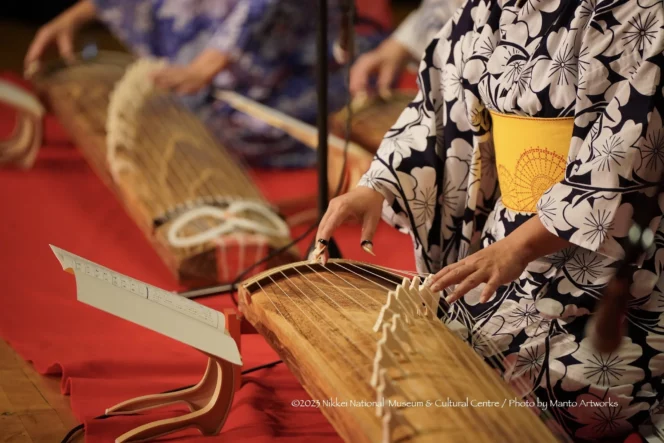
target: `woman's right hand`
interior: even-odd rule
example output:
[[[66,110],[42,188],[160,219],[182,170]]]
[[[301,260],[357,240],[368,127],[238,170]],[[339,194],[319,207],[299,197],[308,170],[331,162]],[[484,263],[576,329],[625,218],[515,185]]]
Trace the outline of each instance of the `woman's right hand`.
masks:
[[[369,187],[359,186],[353,190],[330,201],[328,209],[320,223],[316,237],[317,247],[312,253],[311,260],[322,260],[323,265],[327,262],[328,256],[325,246],[337,228],[347,220],[357,220],[361,222],[362,228],[360,241],[364,250],[373,254],[373,247],[372,240],[381,217],[384,196]]]
[[[83,0],[67,10],[39,29],[28,50],[24,62],[24,67],[28,72],[35,63],[39,62],[45,51],[51,44],[56,44],[60,54],[65,60],[70,62],[74,60],[74,37],[76,33],[81,26],[95,18],[95,8],[93,3],[89,0]]]

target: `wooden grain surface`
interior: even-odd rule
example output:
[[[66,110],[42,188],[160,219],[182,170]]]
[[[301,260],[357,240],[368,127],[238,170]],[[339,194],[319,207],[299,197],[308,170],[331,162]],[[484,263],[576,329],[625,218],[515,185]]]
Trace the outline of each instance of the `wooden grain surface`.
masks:
[[[328,264],[326,269],[304,263],[278,268],[251,279],[246,283],[240,298],[241,311],[278,353],[312,397],[321,402],[318,406],[345,440],[351,442],[381,442],[382,432],[381,423],[371,402],[377,402],[375,390],[369,383],[379,334],[373,333],[372,328],[389,291],[402,281],[398,276],[387,277],[376,270],[345,261]],[[437,442],[555,441],[546,427],[530,410],[503,402],[517,398],[504,381],[466,344],[439,321],[419,319],[407,328],[418,352],[401,361],[401,370],[393,368],[387,372],[404,393],[404,397],[396,397],[391,400],[414,402],[399,410],[413,427],[402,426],[393,437],[398,441]],[[493,406],[481,407],[445,406],[445,401],[460,402],[473,400],[477,402],[494,402]]]
[[[0,443],[57,443],[61,441],[68,431],[79,424],[71,410],[68,398],[60,393],[60,377],[54,376],[43,376],[37,373],[32,365],[22,360],[4,340],[0,339]],[[78,435],[71,442],[82,442],[84,439],[82,435]]]

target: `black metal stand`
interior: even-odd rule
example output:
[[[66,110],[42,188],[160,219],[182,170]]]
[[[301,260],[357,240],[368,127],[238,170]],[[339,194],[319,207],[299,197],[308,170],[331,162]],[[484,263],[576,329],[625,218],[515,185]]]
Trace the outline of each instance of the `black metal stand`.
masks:
[[[317,78],[317,91],[318,109],[317,116],[318,138],[318,200],[319,220],[323,217],[328,208],[329,193],[328,176],[328,71],[328,37],[327,0],[318,0],[317,58],[316,74]],[[341,253],[333,237],[328,240],[327,250],[330,258],[341,258]],[[317,239],[315,237],[307,253],[307,258],[315,248]]]

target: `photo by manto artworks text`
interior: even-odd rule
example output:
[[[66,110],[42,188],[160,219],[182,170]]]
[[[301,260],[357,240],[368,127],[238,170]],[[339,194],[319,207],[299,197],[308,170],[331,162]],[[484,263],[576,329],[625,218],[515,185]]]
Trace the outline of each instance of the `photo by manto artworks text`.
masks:
[[[563,1],[469,0],[428,46],[419,68],[419,93],[386,135],[372,164],[360,183],[384,195],[383,219],[412,235],[419,273],[435,273],[507,237],[534,216],[550,233],[572,243],[570,247],[530,262],[519,278],[499,288],[486,304],[471,296],[453,303],[448,321],[457,321],[466,326],[469,339],[481,332],[484,340],[473,340],[473,347],[488,359],[499,351],[507,380],[527,380],[529,388],[543,401],[576,404],[592,400],[606,405],[595,408],[566,407],[550,409],[556,419],[574,439],[594,439],[624,435],[648,421],[664,394],[664,306],[661,302],[664,233],[660,213],[649,221],[655,241],[631,279],[627,334],[617,352],[603,355],[593,348],[584,332],[606,283],[614,276],[636,210],[663,204],[656,190],[664,169],[664,95],[661,68],[664,64],[664,7],[656,0]],[[491,113],[530,118],[571,119],[571,139],[558,177],[552,161],[526,156],[513,172],[521,176],[513,184],[537,194],[532,208],[514,210],[505,202],[496,157]],[[542,190],[542,180],[550,180],[550,185]],[[547,139],[538,148],[546,149]]]

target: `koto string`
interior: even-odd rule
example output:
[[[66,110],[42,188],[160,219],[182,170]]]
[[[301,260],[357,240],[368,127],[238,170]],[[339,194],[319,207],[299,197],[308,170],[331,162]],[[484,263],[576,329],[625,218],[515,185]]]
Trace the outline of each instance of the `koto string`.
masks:
[[[471,344],[473,339],[480,337],[482,342],[487,344],[486,345],[496,353],[486,358],[490,361],[497,367],[503,366],[500,360],[498,360],[498,356],[504,356],[501,351],[498,350],[494,343],[489,340],[485,340],[480,331],[472,331],[472,328],[469,332],[471,333]],[[352,270],[347,268],[340,263],[334,263],[365,280],[386,290],[390,290],[390,288],[379,284]],[[363,268],[353,263],[346,263],[352,266],[370,273],[395,285],[395,282],[383,276],[370,272]],[[517,379],[514,384],[524,390],[530,392],[531,390],[525,383],[525,381]],[[377,270],[390,269],[378,265],[362,264]],[[417,274],[416,272],[401,270],[396,270],[396,271],[409,274]],[[335,275],[337,274],[331,269],[327,268],[328,271]],[[460,310],[462,314],[469,315],[467,311]],[[347,283],[353,285],[341,277],[336,275]],[[368,296],[365,292],[358,288],[356,288],[361,292]],[[444,315],[449,319],[446,312]],[[528,398],[527,393],[525,398]]]
[[[485,340],[487,344],[495,353],[489,357],[485,357],[493,363],[498,363],[502,364],[500,357],[505,358],[503,354],[491,340]],[[537,403],[536,398],[532,389],[530,389],[525,380],[520,378],[514,381],[516,385],[529,393],[524,395],[524,397],[531,400],[535,400],[536,405]],[[426,322],[431,329],[432,333],[441,344],[449,349],[447,343],[436,333],[430,323]],[[354,273],[364,279],[385,289],[390,289],[371,280],[360,274]],[[377,274],[371,273],[374,275],[385,280],[389,281],[388,279]],[[471,329],[471,337],[474,334],[480,335],[480,331],[473,332]],[[474,373],[482,382],[481,372],[480,374]],[[443,311],[443,314],[448,321],[449,319],[448,314]],[[347,263],[350,265],[362,269],[358,266],[352,263]],[[542,411],[545,415],[548,411]],[[466,360],[464,363],[471,363]],[[489,389],[494,388],[488,385]],[[341,263],[340,266],[345,268]],[[474,365],[470,366],[475,369]],[[491,391],[495,393],[497,391]]]
[[[424,377],[430,382],[430,386],[436,391],[440,398],[444,398],[444,394],[438,389],[438,384],[434,382],[434,381],[428,372],[423,372]],[[404,370],[402,364],[397,357],[392,354],[396,363],[398,370],[407,378],[403,381],[409,382],[408,376],[412,374]],[[421,319],[424,320],[429,329],[429,332],[433,332],[439,342],[445,347],[447,347],[446,343],[440,339],[438,335],[432,329],[432,325],[425,319]],[[375,282],[365,277],[360,275],[360,277],[364,278],[369,281],[389,291],[390,289]],[[456,391],[456,384],[451,384],[452,388],[455,389],[455,393],[457,395],[461,398],[463,393]],[[402,356],[409,362],[414,363],[410,355],[406,354]],[[333,287],[341,292],[340,288],[335,285],[327,279],[326,279]],[[413,325],[408,326],[414,329],[419,329],[419,326]],[[310,301],[314,306],[315,304],[309,298],[305,293],[300,290]],[[469,411],[464,411],[465,413],[470,415],[472,419],[472,413]],[[325,291],[317,287],[315,287],[325,295]],[[367,312],[371,312],[366,307],[362,306]],[[332,270],[326,267],[326,269],[336,275]],[[366,353],[363,354],[371,360],[371,357],[366,355]],[[321,277],[321,273],[316,273],[319,277]],[[416,393],[422,396],[421,391]],[[349,340],[349,337],[344,336],[345,339]],[[330,318],[330,322],[334,325],[334,323]],[[387,349],[388,352],[392,353],[391,350]],[[302,276],[302,274],[298,269],[297,273],[298,271]],[[288,278],[283,272],[281,273]],[[415,324],[419,325],[419,321]],[[349,320],[353,321],[352,320],[349,316]],[[336,263],[342,267],[344,266]],[[352,269],[348,271],[353,272]],[[365,295],[369,295],[365,293]],[[298,268],[293,268],[296,269]],[[492,386],[487,386],[490,387]]]
[[[445,347],[449,349],[448,344],[439,336],[441,335],[436,334],[433,325],[427,321],[426,323],[429,328],[430,332],[435,336],[436,340],[440,343]],[[390,289],[373,281],[358,273],[356,273],[351,270],[348,270],[351,272],[366,280],[371,282],[384,289],[389,291]],[[371,274],[388,281],[391,281],[384,277],[369,271],[365,271]],[[350,262],[349,265],[362,269],[358,266]],[[463,363],[469,363],[471,362],[465,361]],[[346,269],[343,265],[339,265]],[[477,375],[482,375],[480,374],[474,374]]]
[[[520,430],[523,426],[517,427],[519,425],[514,423],[518,418],[518,416],[513,418],[513,420],[509,418],[505,421],[503,429],[507,432],[508,428],[513,430],[516,429]],[[425,427],[419,426],[416,427],[413,423],[408,423],[413,425],[412,428],[414,429],[419,428],[420,430],[425,429],[433,433],[438,426],[430,423],[422,425]],[[284,291],[290,298],[290,302],[296,305],[297,309],[302,310],[300,306],[296,304],[296,298],[295,298],[287,293],[287,290],[284,289],[283,285],[279,284],[278,286],[278,290],[283,293]],[[401,389],[402,391],[404,387],[408,387],[409,383],[416,383],[416,378],[408,377],[404,379],[399,379],[402,385]],[[460,351],[469,349],[463,344],[465,343],[452,341],[451,340],[450,345],[455,345],[452,350],[456,350]],[[337,279],[338,273],[334,272],[334,270],[330,270],[332,277],[328,278],[325,278],[319,275],[321,279],[328,282],[328,283],[332,282],[332,287],[336,286],[333,281]],[[510,390],[506,387],[504,387],[500,395],[501,401],[505,399],[511,398],[510,395]],[[480,359],[477,359],[478,366],[472,369],[471,373],[477,373],[478,369],[483,368],[489,369]],[[339,353],[339,347],[333,343],[332,347],[336,349],[335,354],[339,354],[341,356],[340,359],[347,363],[348,359],[346,355]],[[379,278],[388,282],[392,285],[396,285],[398,278],[396,281],[393,277],[392,279],[386,278],[382,275],[378,275]],[[501,383],[497,384],[494,383],[496,389],[484,389],[484,391],[490,391],[494,392],[500,391],[499,387],[506,386]],[[335,332],[329,334],[333,337],[339,334],[335,331],[338,331],[341,326],[342,328],[342,324],[337,325],[333,324],[334,327],[332,328]],[[437,324],[442,328],[445,326],[441,322],[437,322],[426,325],[430,332],[434,325]],[[382,289],[386,287],[386,286],[374,281],[370,281],[370,286],[374,286],[378,287]],[[419,395],[421,396],[421,392],[419,390],[411,389],[406,388],[408,392],[414,393],[416,397]],[[291,267],[287,265],[279,268],[273,271],[279,272],[279,270],[286,271],[291,269]],[[366,396],[370,396],[377,391],[369,389],[369,391],[364,394],[362,398],[366,398]],[[391,368],[398,369],[396,366],[392,366],[400,360],[396,359],[390,365],[385,367],[385,369]],[[456,382],[471,383],[475,383],[476,378],[471,381],[467,380],[464,378],[459,380]],[[312,319],[312,317],[308,316],[304,312],[307,324],[316,320]],[[481,422],[485,421],[484,415],[481,417],[475,417],[475,420]],[[344,272],[348,272],[350,276],[353,272],[345,270],[343,264],[339,266]],[[337,264],[337,260],[330,262],[330,268],[334,268],[333,265]],[[305,283],[306,287],[311,285],[311,279],[308,279]],[[368,386],[365,379],[361,379],[357,381],[362,380],[360,384]],[[470,410],[468,411],[457,411],[465,415],[470,414]],[[342,295],[346,297],[349,295],[348,291],[342,291]],[[345,315],[341,318],[343,318],[343,324],[346,324],[348,321]],[[295,285],[294,281],[292,281],[286,275],[286,278],[290,281],[290,285]],[[366,281],[368,277],[361,276],[362,281]],[[305,298],[311,303],[311,298],[305,295]],[[290,319],[292,324],[297,324],[292,322],[297,318],[293,317]],[[430,345],[431,343],[425,339],[422,343],[426,343]],[[362,269],[354,264],[349,264],[349,265],[357,268]],[[339,337],[340,340],[347,340],[347,337]],[[414,372],[410,372],[407,376],[411,376],[415,374]],[[347,280],[342,277],[338,279],[347,282]],[[406,399],[412,398],[410,395],[406,394]],[[318,325],[313,325],[320,331],[320,327]],[[319,304],[319,306],[328,306],[330,305],[324,304]],[[388,382],[390,379],[397,380],[392,377],[386,379]],[[322,291],[325,290],[321,287],[317,290]],[[375,292],[374,298],[378,295],[378,292]],[[319,320],[318,324],[323,324],[328,322],[322,323]],[[351,363],[349,366],[358,366]],[[323,314],[323,320],[325,317],[330,318]],[[428,346],[426,347],[429,349],[435,349]],[[407,359],[412,362],[412,357]],[[333,311],[333,309],[329,309],[331,314]],[[325,340],[331,340],[327,336]],[[460,362],[467,359],[459,359]],[[361,354],[368,354],[365,352],[361,352]],[[470,354],[464,357],[469,357],[472,355]],[[400,366],[403,366],[403,363],[399,363]],[[430,380],[431,380],[431,377],[425,377]],[[481,394],[481,397],[484,397],[484,394]],[[280,316],[285,313],[281,312]],[[300,281],[300,285],[304,282]],[[359,365],[364,367],[364,364]],[[378,266],[374,268],[379,269]],[[297,289],[301,292],[303,290]],[[495,429],[495,422],[493,426]],[[271,299],[270,302],[274,303]],[[366,324],[365,321],[361,322]],[[251,284],[249,281],[247,284]],[[416,322],[417,325],[420,322]],[[417,333],[421,335],[421,332]],[[438,364],[435,361],[434,364]],[[492,370],[491,373],[495,373]],[[426,372],[425,375],[429,375]],[[256,278],[261,278],[260,276]],[[362,392],[361,390],[357,392]],[[452,389],[449,390],[452,392]],[[344,289],[346,288],[344,285]],[[419,341],[416,343],[420,343]],[[448,374],[448,376],[450,375],[452,374]],[[393,384],[392,382],[389,383]],[[266,296],[269,297],[269,295]],[[419,328],[416,329],[419,330]],[[270,279],[273,280],[275,279]],[[342,346],[343,348],[343,343]]]
[[[317,286],[307,277],[295,267],[294,269],[305,279],[309,282],[326,297],[339,307],[340,310],[345,314],[347,319],[352,323],[353,321],[352,316],[348,314],[346,310],[342,307],[324,291],[324,290]],[[367,312],[372,312],[367,308],[352,297],[344,292],[341,287],[336,285],[328,279],[322,277],[322,273],[317,273],[311,266],[307,265],[314,273],[316,275],[327,281],[332,287],[340,292]],[[398,359],[394,356],[400,371],[406,376],[410,375],[410,373],[402,368],[402,366]],[[432,382],[431,386],[442,396],[443,394],[439,391],[428,373],[423,374]],[[296,286],[301,293],[315,306],[315,303],[300,289]],[[362,290],[358,288],[357,289],[377,304],[377,302]],[[348,283],[348,282],[332,271],[330,270],[337,277]],[[403,355],[407,360],[412,361],[408,355]],[[371,360],[371,356],[364,353],[367,358]],[[289,279],[282,271],[281,273],[288,279]],[[334,324],[331,318],[330,323]]]
[[[441,339],[439,335],[435,333],[431,324],[426,318],[420,318],[425,323],[430,333],[434,335],[437,341],[445,348],[449,349],[448,345]],[[340,263],[335,263],[335,264],[360,277],[390,292],[391,289],[372,280],[367,278],[366,277],[347,268]],[[331,273],[354,287],[367,296],[370,297],[366,292],[348,282],[328,267],[324,268]],[[437,386],[427,372],[425,375],[432,383],[431,385],[442,398],[444,394],[438,390]],[[417,322],[414,324],[409,326],[409,328],[419,329],[421,322]],[[377,275],[365,270],[365,271],[384,279],[391,283],[395,283],[385,277]],[[412,358],[407,354],[403,356],[409,361],[412,362]],[[362,270],[364,270],[361,267],[351,263],[348,263]],[[398,359],[395,359],[399,367],[401,364]],[[415,348],[416,352],[420,352],[420,349]],[[455,392],[457,395],[461,396],[461,393]],[[323,279],[322,273],[318,273]],[[366,311],[370,312],[369,310],[365,308]],[[451,385],[454,387],[457,385]],[[312,270],[314,269],[309,266]]]
[[[363,356],[371,363],[374,357],[361,350],[363,349],[349,337],[341,331],[333,320],[321,310],[318,309],[319,313],[323,316],[334,329],[339,330],[341,336],[353,346],[358,349]],[[328,337],[320,328],[315,320],[309,316],[281,286],[270,276],[270,279],[287,297],[321,333],[323,336]],[[285,277],[289,284],[296,288],[309,302],[312,306],[317,307],[313,300],[282,271],[278,271]],[[332,340],[327,338],[335,347],[339,352],[345,362],[350,362],[351,365],[359,375],[363,375],[357,366],[352,363],[349,359],[345,357],[346,353]],[[413,374],[405,370],[394,354],[394,359],[397,363],[397,368],[404,378],[406,382],[410,383],[408,376]],[[422,373],[430,383],[430,385],[438,394],[442,399],[443,393],[439,391],[438,386],[427,372]],[[334,302],[325,292],[325,291],[314,284],[314,287]],[[271,299],[265,290],[259,285],[274,306],[277,306]],[[354,320],[347,314],[347,319],[351,322]],[[335,289],[340,289],[340,288],[330,282]],[[403,355],[410,361],[412,361],[408,355]],[[422,397],[422,392],[418,390],[418,394]],[[283,313],[279,310],[279,314],[283,317]],[[368,385],[365,379],[362,378],[363,382]],[[472,415],[469,410],[465,412]],[[364,307],[362,308],[369,312],[369,310]],[[461,394],[457,392],[455,393],[460,396]],[[370,391],[374,388],[370,386]],[[307,280],[311,283],[311,279]],[[337,306],[341,307],[335,302]],[[298,271],[302,276],[302,273]],[[341,310],[346,313],[343,309]]]
[[[459,309],[459,313],[467,320],[469,324],[473,323],[470,314],[466,308],[462,305],[458,305]],[[376,265],[367,264],[366,266],[377,269],[386,269],[398,272],[417,275],[418,273],[410,271],[392,269]],[[480,341],[487,344],[487,346],[492,346],[495,344],[489,340],[485,340],[483,336],[480,337]],[[474,340],[481,334],[478,330],[476,333],[478,335],[473,335],[471,330],[471,344],[475,344]],[[450,319],[449,314],[443,311],[443,315],[446,316],[447,321]],[[504,357],[494,346],[494,350]],[[423,281],[427,277],[421,277]],[[495,364],[500,362],[494,361]],[[431,274],[423,274],[426,275],[433,275]],[[500,366],[503,366],[501,362]]]
[[[469,329],[470,334],[471,344],[477,340],[486,345],[493,354],[489,357],[484,357],[494,365],[502,375],[507,375],[508,369],[503,364],[505,356],[497,347],[495,343],[489,339],[479,330],[475,331]],[[513,370],[516,362],[509,369],[513,373],[505,380],[521,390],[519,392],[526,392],[522,397],[536,404],[540,401],[534,392],[536,387],[529,385],[527,380],[521,377],[528,371],[524,370],[521,374]],[[457,305],[461,314],[466,318],[470,320],[470,314],[463,305]],[[540,410],[543,417],[552,418],[552,413],[557,413],[557,409],[552,412],[548,410]],[[560,431],[558,421],[550,421],[548,427],[555,426],[557,431]],[[444,319],[448,321],[450,320],[449,314],[443,310]],[[471,324],[474,322],[470,321],[467,324]],[[564,437],[567,437],[566,432]]]
[[[337,274],[330,270],[333,274],[343,281],[359,291],[368,298],[371,302],[379,307],[381,307],[380,303],[372,298],[369,294],[366,294],[362,289],[358,288],[351,283],[347,281]],[[309,265],[306,266],[313,271],[315,275],[317,275],[325,280],[329,283],[334,286],[335,285],[326,278],[322,276],[322,273],[316,273],[315,269]],[[349,299],[357,304],[365,310],[370,311],[367,307],[360,303],[351,296],[348,296]],[[308,280],[310,280],[303,275],[300,271],[295,268],[302,276]],[[345,291],[342,291],[339,286],[339,291],[346,295]]]
[[[491,346],[491,350],[496,352],[494,354],[485,358],[489,359],[495,364],[501,364],[502,367],[501,361],[497,359],[504,356],[502,352],[498,350],[496,345],[492,341],[488,340],[486,342],[488,346]],[[471,336],[474,338],[478,338],[472,334],[477,334],[478,336],[482,333],[479,331],[474,331],[470,330]],[[443,314],[446,320],[450,320],[448,314],[443,310]],[[377,274],[371,273],[374,275],[385,280],[389,281],[389,280]],[[352,263],[349,263],[349,265],[360,268],[360,267]],[[367,279],[365,277],[355,272],[355,274],[361,277]],[[374,283],[385,289],[389,289],[384,286]],[[461,307],[463,305],[458,305]],[[366,271],[370,273],[370,271]],[[372,280],[366,279],[370,281]],[[466,312],[468,315],[467,311]],[[520,386],[523,387],[525,386]]]
[[[294,302],[287,292],[282,289],[270,275],[269,277],[273,284],[275,284],[280,291],[284,293],[289,301],[302,312],[307,319],[322,333],[321,335],[326,337],[337,349],[342,357],[357,374],[360,375],[362,374],[358,367],[351,361],[345,357],[346,354],[338,346],[338,345],[325,334],[323,332],[317,322],[314,321],[305,311],[300,308],[298,304]],[[267,291],[259,285],[261,289],[266,296],[276,308],[276,304],[271,299]],[[285,319],[286,317],[278,310],[281,316]]]
[[[358,375],[363,375],[358,366],[346,357],[348,354],[342,350],[339,346],[324,333],[316,321],[308,315],[306,311],[302,309],[294,299],[269,275],[270,279],[289,300],[319,331],[324,336],[333,344],[344,361],[350,364]],[[317,310],[322,314],[333,328],[339,330],[341,336],[357,349],[369,362],[373,362],[373,356],[363,352],[361,347],[341,331],[332,319],[319,309]],[[305,293],[285,274],[282,271],[281,273],[289,282],[293,286],[307,298],[311,305],[316,306],[312,299]],[[265,290],[259,283],[259,286],[271,303],[276,309],[276,304]],[[373,389],[366,380],[362,377],[363,382],[372,390]],[[277,308],[280,316],[286,318],[282,312]],[[399,368],[403,375],[409,375],[401,368]],[[313,286],[325,295],[324,291],[316,286]],[[353,321],[351,317],[347,317],[349,321]]]

